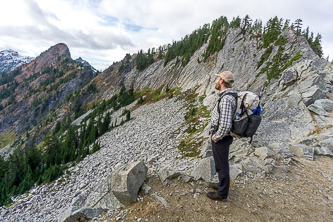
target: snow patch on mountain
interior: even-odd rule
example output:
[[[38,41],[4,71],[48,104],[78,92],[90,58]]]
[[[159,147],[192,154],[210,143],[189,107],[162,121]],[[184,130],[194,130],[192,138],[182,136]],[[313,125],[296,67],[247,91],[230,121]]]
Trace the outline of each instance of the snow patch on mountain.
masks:
[[[0,51],[0,75],[5,72],[12,71],[17,67],[26,63],[28,63],[35,59],[34,57],[24,56],[19,55],[19,53],[10,49],[8,50],[6,50]]]
[[[76,62],[80,63],[84,66],[90,66],[94,74],[95,73],[98,71],[86,61],[84,60],[80,57],[74,61],[76,61]]]

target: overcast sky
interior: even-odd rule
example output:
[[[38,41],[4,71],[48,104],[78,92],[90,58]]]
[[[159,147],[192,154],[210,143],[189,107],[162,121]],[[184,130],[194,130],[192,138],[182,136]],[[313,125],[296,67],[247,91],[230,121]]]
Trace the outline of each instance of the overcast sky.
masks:
[[[265,23],[274,16],[285,19],[290,19],[292,23],[299,18],[303,20],[303,30],[309,25],[310,31],[314,31],[315,37],[319,32],[322,36],[322,43],[325,59],[329,54],[333,60],[333,30],[332,26],[333,18],[333,1],[325,0],[273,0],[238,0],[231,1],[215,0],[131,0],[9,0],[3,0],[0,4],[0,50],[11,49],[22,55],[35,57],[57,43],[65,43],[69,48],[73,59],[81,57],[99,70],[103,70],[114,62],[123,59],[126,53],[135,53],[141,49],[145,51],[150,48],[170,43],[174,40],[179,40],[199,27],[206,23],[210,23],[221,16],[226,16],[230,22],[234,16],[244,18],[247,13],[253,20],[260,19]]]

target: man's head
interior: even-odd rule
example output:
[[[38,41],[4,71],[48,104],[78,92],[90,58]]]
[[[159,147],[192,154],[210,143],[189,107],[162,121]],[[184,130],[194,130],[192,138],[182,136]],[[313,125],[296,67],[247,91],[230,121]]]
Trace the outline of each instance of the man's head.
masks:
[[[215,89],[219,90],[219,91],[223,90],[227,88],[231,88],[234,82],[234,77],[231,71],[223,71],[223,72],[219,74],[214,74],[219,77],[218,78],[216,82]]]

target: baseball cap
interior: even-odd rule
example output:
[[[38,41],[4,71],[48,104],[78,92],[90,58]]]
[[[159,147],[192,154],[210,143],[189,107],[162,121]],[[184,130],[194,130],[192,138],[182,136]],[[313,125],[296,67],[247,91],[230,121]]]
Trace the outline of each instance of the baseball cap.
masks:
[[[223,72],[219,74],[214,74],[217,76],[218,76],[228,83],[228,84],[233,85],[234,81],[234,77],[231,71],[223,71]]]

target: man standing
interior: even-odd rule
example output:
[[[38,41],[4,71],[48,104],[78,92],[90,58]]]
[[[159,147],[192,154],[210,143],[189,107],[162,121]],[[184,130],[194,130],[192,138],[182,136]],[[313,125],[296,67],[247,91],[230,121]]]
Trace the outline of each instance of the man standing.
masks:
[[[234,77],[231,71],[225,71],[219,74],[214,74],[218,77],[216,81],[215,89],[219,90],[218,94],[219,100],[215,105],[211,113],[211,127],[210,132],[212,143],[213,156],[215,164],[216,172],[218,173],[219,183],[210,183],[209,187],[217,190],[217,192],[208,192],[207,195],[210,199],[222,201],[227,201],[228,194],[230,182],[228,157],[229,153],[229,148],[233,141],[233,137],[229,133],[232,126],[232,119],[234,115],[236,107],[236,95],[231,88],[234,81]]]

